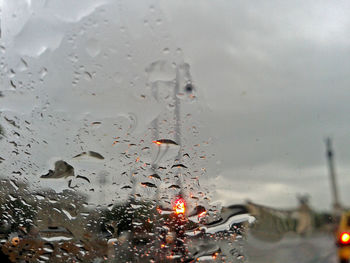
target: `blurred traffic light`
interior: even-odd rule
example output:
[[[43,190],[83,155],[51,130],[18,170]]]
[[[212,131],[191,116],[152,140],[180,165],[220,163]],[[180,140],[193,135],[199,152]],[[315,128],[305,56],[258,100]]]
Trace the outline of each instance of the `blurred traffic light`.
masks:
[[[173,209],[176,215],[183,214],[185,214],[186,208],[186,204],[185,200],[181,197],[179,197],[174,203]]]
[[[346,232],[343,232],[340,236],[340,243],[344,245],[346,244],[350,244],[350,233]]]

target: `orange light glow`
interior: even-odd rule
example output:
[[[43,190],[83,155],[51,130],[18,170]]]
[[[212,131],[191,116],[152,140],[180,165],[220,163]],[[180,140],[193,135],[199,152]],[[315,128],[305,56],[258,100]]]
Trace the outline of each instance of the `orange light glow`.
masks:
[[[165,244],[161,244],[161,248],[164,248],[165,246]]]
[[[343,234],[342,232],[340,239],[343,244],[345,244],[350,243],[350,234],[346,232],[344,232]]]
[[[17,246],[18,245],[20,241],[19,237],[13,237],[11,241],[11,242],[13,246]]]
[[[151,141],[154,143],[158,145],[159,145],[163,144],[159,141]]]
[[[177,199],[174,204],[173,209],[176,214],[184,214],[186,209],[186,204],[184,199],[180,197],[180,198]]]
[[[206,215],[206,211],[201,212],[198,216],[199,217],[204,217]]]

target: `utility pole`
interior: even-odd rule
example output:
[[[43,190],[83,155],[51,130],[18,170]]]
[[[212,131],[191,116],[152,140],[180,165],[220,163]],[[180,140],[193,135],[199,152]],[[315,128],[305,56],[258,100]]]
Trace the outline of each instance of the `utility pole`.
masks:
[[[331,190],[333,198],[333,211],[335,215],[337,215],[341,213],[341,205],[340,205],[338,193],[336,181],[336,175],[334,163],[334,154],[333,152],[331,139],[328,137],[325,142],[326,142],[326,153],[328,164],[330,177],[331,185]]]
[[[171,234],[171,232],[175,234],[173,238],[174,246],[171,250],[171,254],[175,253],[181,256],[182,259],[186,257],[186,251],[184,243],[184,231],[187,220],[185,215],[186,207],[186,203],[184,198],[185,194],[183,188],[183,181],[181,174],[181,170],[176,170],[176,183],[174,182],[180,189],[179,194],[171,202],[175,204],[172,216],[164,223],[169,229],[169,233],[165,233],[165,243],[167,238],[166,236]],[[174,141],[180,148],[175,160],[176,162],[181,163],[182,156],[181,147],[181,110],[180,106],[181,102],[178,96],[181,88],[181,79],[180,66],[177,66],[175,79],[173,96],[174,106],[173,118],[174,122]],[[157,117],[152,123],[153,139],[157,140],[163,138],[159,138],[159,121]],[[154,222],[154,231],[158,237],[160,233],[158,229],[160,220],[155,215]],[[156,193],[156,206],[158,206],[160,197],[160,190],[158,186]],[[157,99],[158,97],[158,87],[153,90],[153,96]],[[154,243],[158,247],[160,244],[157,238]],[[152,172],[156,173],[156,166],[152,166]],[[176,210],[180,206],[184,209],[180,211]],[[180,259],[174,258],[175,262],[179,262]],[[189,87],[190,91],[192,92],[192,86]],[[189,72],[185,72],[185,74],[189,76]],[[189,77],[187,82],[191,81]]]

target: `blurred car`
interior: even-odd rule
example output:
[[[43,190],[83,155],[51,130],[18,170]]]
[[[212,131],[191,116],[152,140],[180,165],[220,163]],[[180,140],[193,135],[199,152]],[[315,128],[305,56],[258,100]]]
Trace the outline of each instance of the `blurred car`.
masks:
[[[337,231],[336,232],[336,236],[337,252],[339,260],[340,263],[344,263],[349,262],[350,258],[350,211],[345,211],[341,216]]]

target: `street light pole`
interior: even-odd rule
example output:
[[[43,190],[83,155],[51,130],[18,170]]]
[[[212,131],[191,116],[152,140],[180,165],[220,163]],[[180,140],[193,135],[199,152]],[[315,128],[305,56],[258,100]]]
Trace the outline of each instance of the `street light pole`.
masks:
[[[181,201],[184,208],[182,212],[173,212],[171,217],[164,223],[167,225],[169,233],[171,232],[175,234],[174,247],[172,253],[180,254],[182,258],[186,257],[186,249],[184,243],[185,231],[185,227],[187,223],[185,212],[186,203],[184,198],[185,196],[183,184],[183,179],[181,173],[181,168],[176,170],[176,183],[174,182],[179,188],[179,193],[177,194],[175,203]],[[187,78],[187,82],[191,82],[190,76],[189,72],[183,72],[180,70],[188,70],[187,67],[182,68],[183,65],[177,65],[174,86],[173,95],[174,109],[173,113],[174,129],[174,141],[180,148],[178,153],[175,158],[175,161],[181,165],[182,156],[181,127],[181,111],[179,94],[181,94],[181,88],[182,86],[181,77],[186,74]],[[153,136],[155,140],[159,140],[159,121],[157,117],[152,123]],[[157,207],[158,207],[160,196],[159,186],[156,191],[155,202]],[[160,220],[155,219],[154,226],[155,233],[159,234],[158,228]],[[158,86],[153,91],[153,96],[158,99]],[[156,174],[156,165],[152,166],[152,171]],[[155,141],[160,146],[163,143],[160,141]],[[159,244],[159,240],[155,240],[157,247]],[[158,158],[158,154],[156,158]]]
[[[326,152],[329,170],[330,179],[331,183],[331,190],[333,198],[333,210],[335,214],[336,215],[340,213],[341,209],[341,204],[340,206],[338,191],[336,181],[336,175],[334,163],[334,155],[332,147],[332,143],[330,138],[326,138]]]

